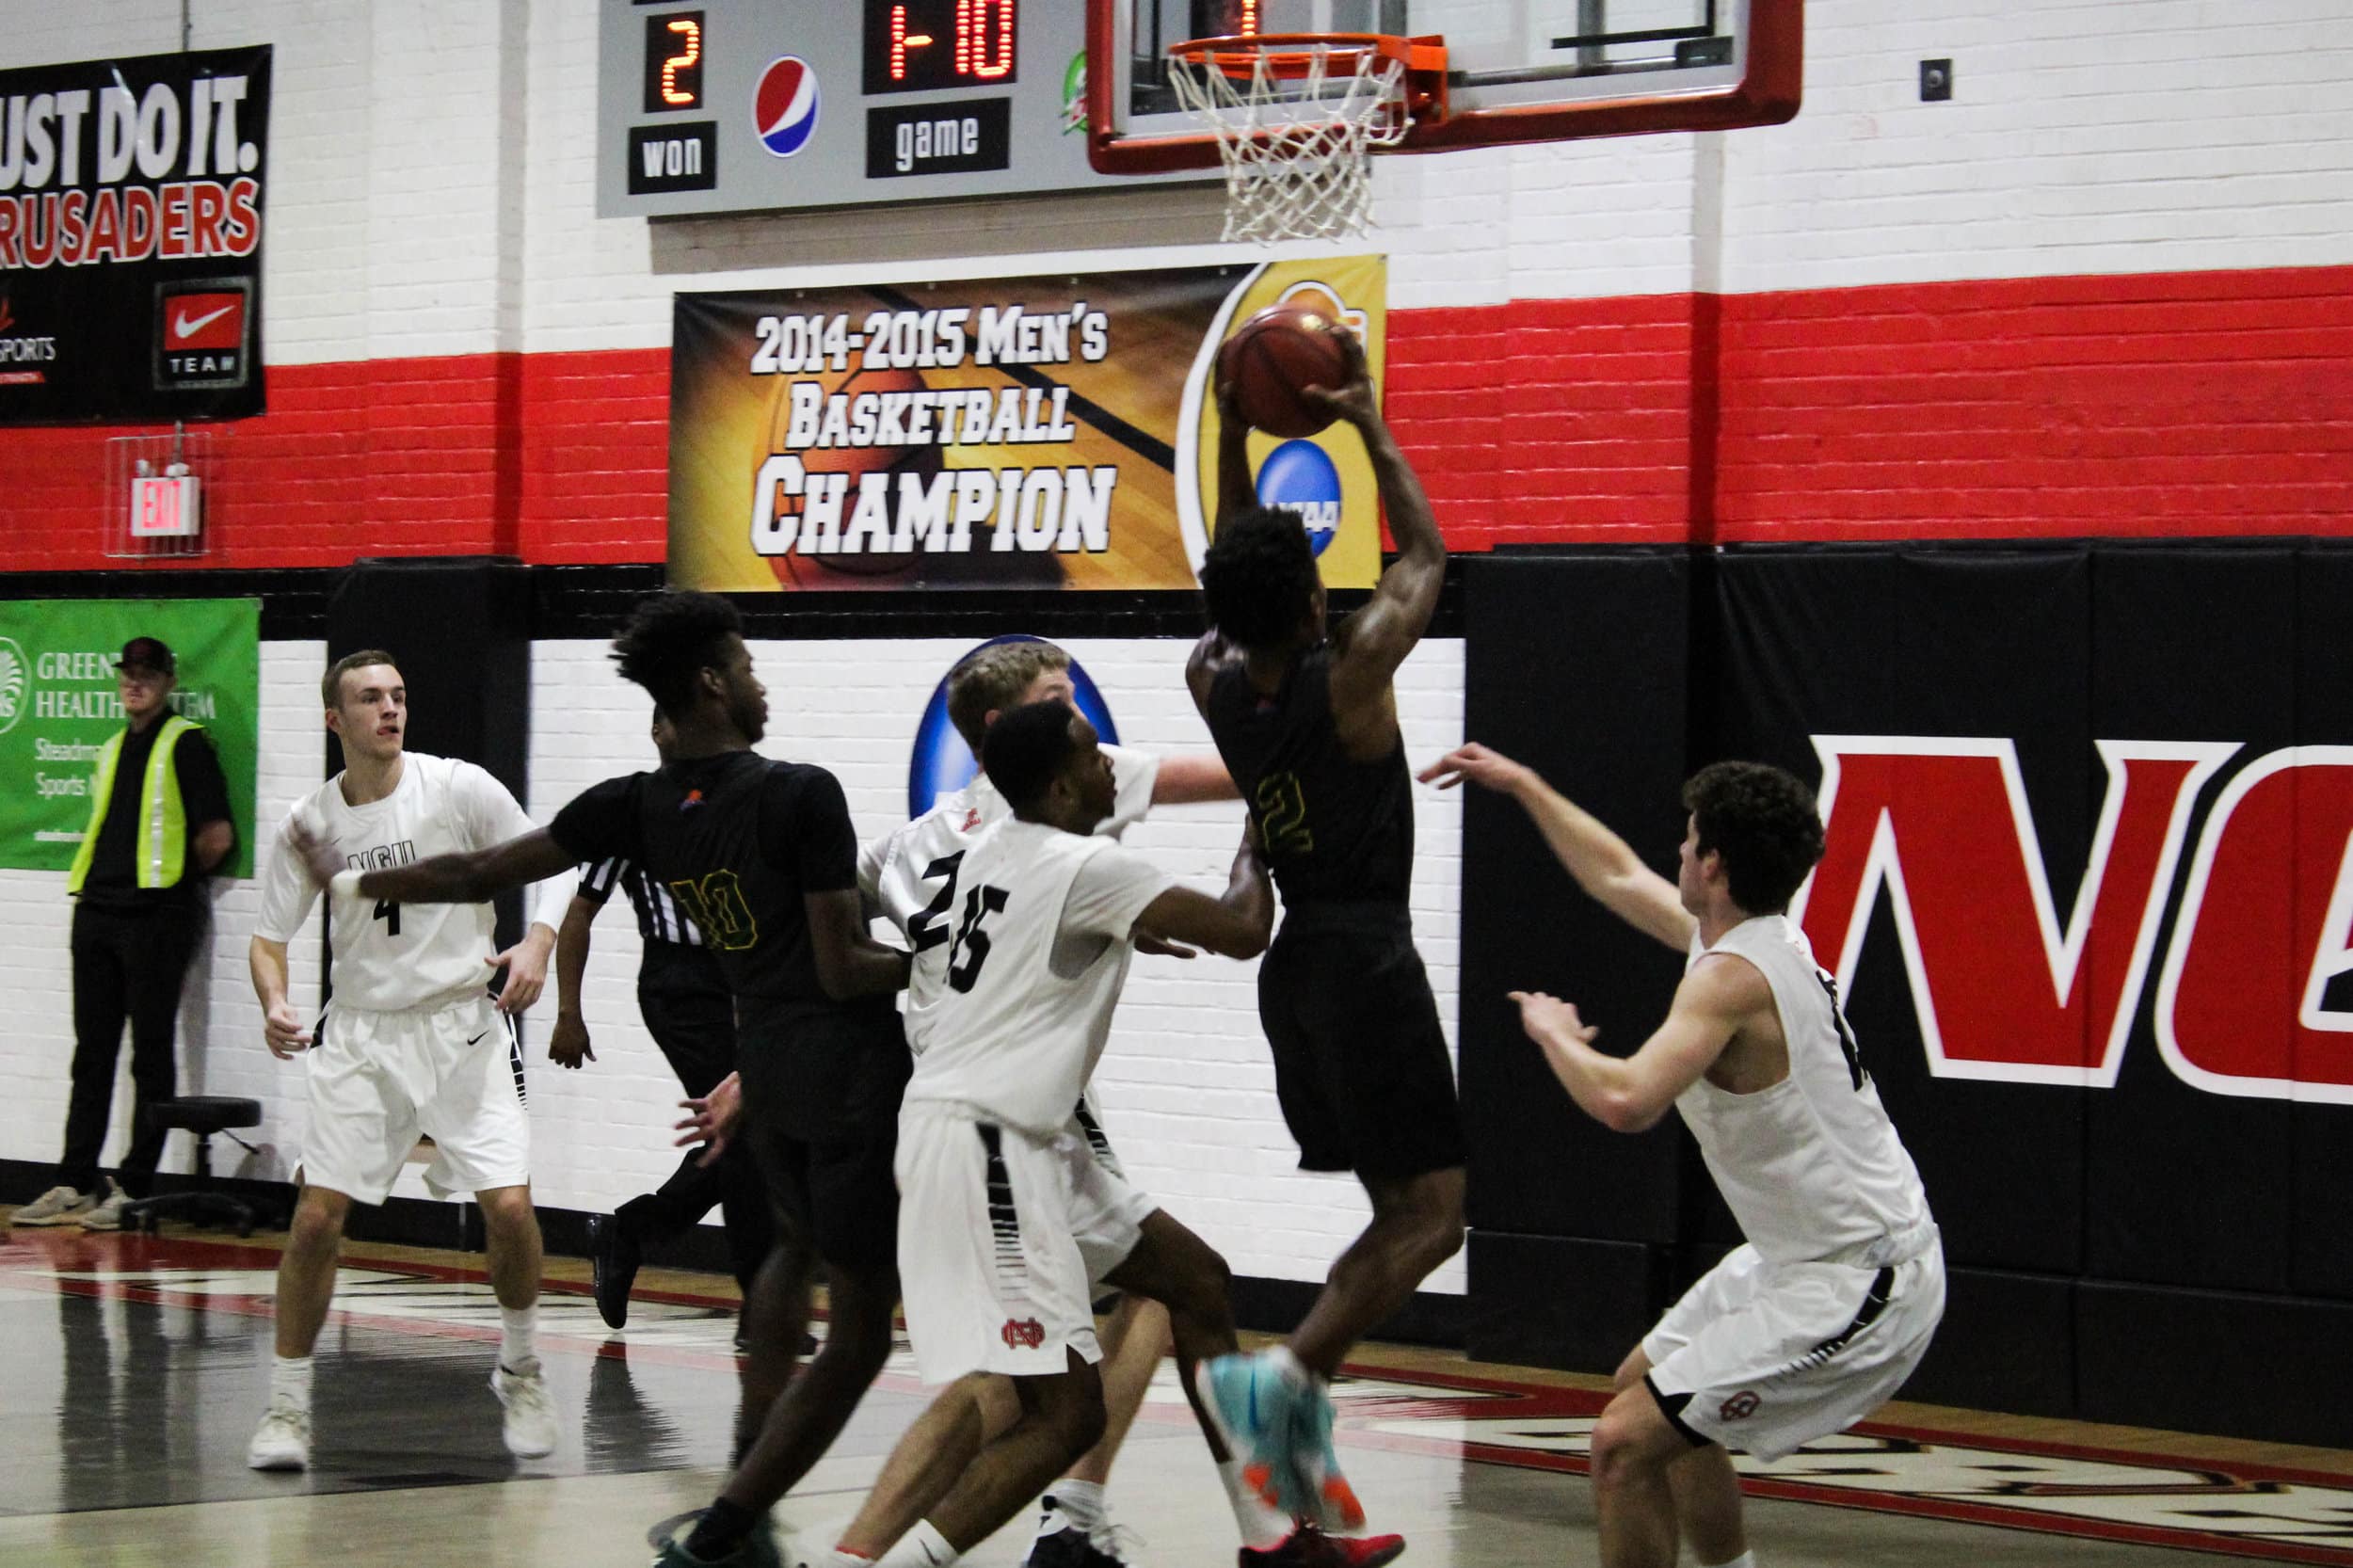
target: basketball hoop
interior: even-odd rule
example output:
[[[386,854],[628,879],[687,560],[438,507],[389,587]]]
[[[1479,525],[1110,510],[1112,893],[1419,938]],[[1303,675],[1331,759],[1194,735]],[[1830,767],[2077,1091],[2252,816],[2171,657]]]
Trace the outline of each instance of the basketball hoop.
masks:
[[[1213,129],[1230,198],[1223,238],[1258,242],[1359,235],[1369,232],[1371,152],[1401,144],[1418,111],[1434,103],[1443,114],[1444,47],[1435,41],[1368,34],[1294,34],[1209,38],[1174,44],[1168,51],[1170,81],[1182,106]]]

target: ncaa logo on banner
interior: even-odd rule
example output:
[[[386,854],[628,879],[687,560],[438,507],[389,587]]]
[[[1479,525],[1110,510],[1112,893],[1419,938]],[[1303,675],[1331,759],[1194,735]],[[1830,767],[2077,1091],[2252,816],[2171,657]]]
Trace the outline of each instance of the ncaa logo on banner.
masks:
[[[805,149],[813,135],[820,119],[820,94],[817,75],[805,60],[787,55],[769,63],[757,82],[753,110],[755,130],[766,151],[779,157],[791,157]]]
[[[1273,449],[1258,471],[1256,481],[1259,503],[1268,508],[1292,512],[1300,518],[1315,554],[1321,556],[1335,537],[1341,520],[1343,496],[1340,475],[1331,456],[1311,440],[1290,440]]]
[[[979,774],[979,762],[951,720],[948,708],[949,680],[955,668],[982,648],[1009,643],[1040,642],[1046,639],[1026,635],[1009,635],[988,640],[959,655],[940,678],[920,721],[910,759],[908,780],[908,813],[911,818],[924,814],[943,796],[963,789]],[[1117,744],[1118,732],[1101,691],[1074,657],[1066,669],[1073,684],[1075,708],[1093,724],[1102,744]]]

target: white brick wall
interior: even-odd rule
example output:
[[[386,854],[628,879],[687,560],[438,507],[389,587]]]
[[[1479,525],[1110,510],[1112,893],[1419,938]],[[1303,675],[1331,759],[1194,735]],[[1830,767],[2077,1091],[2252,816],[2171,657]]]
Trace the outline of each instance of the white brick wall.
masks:
[[[1705,137],[1681,135],[1384,159],[1376,176],[1377,247],[1393,254],[1393,297],[1410,307],[1722,288],[1732,292],[1974,278],[2343,264],[2353,260],[2352,60],[2338,0],[2088,0],[2018,7],[1996,0],[1811,0],[1805,110],[1794,124],[1718,137],[1722,160],[1721,235]],[[279,364],[470,352],[664,345],[676,289],[870,281],[1171,264],[1220,259],[1212,190],[664,224],[593,216],[596,7],[587,0],[209,0],[194,8],[197,47],[271,41],[278,49],[266,273],[270,356]],[[100,7],[0,0],[0,66],[177,46],[177,0],[115,0]],[[1917,102],[1917,61],[1952,57],[1959,89],[1946,104]]]
[[[1112,1130],[1134,1178],[1227,1255],[1239,1272],[1314,1280],[1363,1223],[1367,1210],[1352,1180],[1302,1175],[1274,1102],[1271,1064],[1256,1022],[1254,966],[1144,958],[1137,964],[1100,1075]],[[625,907],[600,920],[585,1008],[599,1060],[570,1074],[544,1059],[551,998],[525,1023],[537,1196],[551,1206],[600,1211],[658,1182],[673,1164],[668,1130],[679,1088],[637,1017],[632,985],[640,943]],[[970,644],[960,640],[756,643],[772,709],[768,754],[821,761],[841,777],[862,837],[904,820],[909,745],[934,685]],[[0,1158],[54,1161],[62,1131],[72,1033],[62,874],[0,872],[0,974],[15,1009],[15,1027],[0,1039]],[[299,1064],[280,1064],[264,1049],[245,961],[259,895],[249,881],[220,888],[209,956],[192,982],[182,1023],[183,1090],[250,1096],[265,1102],[261,1160],[223,1145],[221,1169],[284,1178],[298,1157],[305,1117]],[[530,811],[542,822],[587,784],[649,761],[645,698],[612,674],[602,642],[546,642],[535,649]],[[317,781],[323,752],[315,686],[324,647],[311,642],[264,644],[259,810],[264,857],[291,802]],[[1100,686],[1126,742],[1162,751],[1209,744],[1181,680],[1184,641],[1075,640],[1066,646]],[[1417,932],[1451,1039],[1456,1009],[1460,797],[1417,791]],[[1198,886],[1221,887],[1241,823],[1238,806],[1172,808],[1137,826],[1127,840]],[[1462,644],[1427,642],[1401,673],[1398,696],[1411,757],[1427,759],[1461,737]],[[290,948],[297,1005],[317,1004],[321,916]],[[120,1155],[130,1108],[126,1053],[108,1160]],[[1430,1282],[1439,1291],[1464,1288],[1459,1261]],[[173,1141],[166,1168],[187,1168],[186,1141]],[[413,1167],[396,1192],[424,1195]]]

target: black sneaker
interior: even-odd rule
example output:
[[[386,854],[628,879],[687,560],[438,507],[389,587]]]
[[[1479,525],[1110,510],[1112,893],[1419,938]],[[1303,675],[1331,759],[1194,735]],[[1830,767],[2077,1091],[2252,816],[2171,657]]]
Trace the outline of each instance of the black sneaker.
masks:
[[[596,1215],[588,1220],[593,1292],[601,1317],[610,1328],[620,1329],[626,1324],[631,1289],[642,1260],[637,1241],[616,1216]]]
[[[1023,1568],[1133,1568],[1128,1558],[1113,1548],[1122,1535],[1132,1541],[1132,1532],[1107,1527],[1091,1534],[1060,1511],[1049,1495],[1045,1500],[1040,1530],[1024,1560]]]

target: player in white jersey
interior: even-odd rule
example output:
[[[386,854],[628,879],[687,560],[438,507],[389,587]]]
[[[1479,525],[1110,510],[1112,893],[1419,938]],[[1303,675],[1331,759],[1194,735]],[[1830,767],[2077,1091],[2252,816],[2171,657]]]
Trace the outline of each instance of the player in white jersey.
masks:
[[[1420,776],[1447,787],[1466,778],[1516,798],[1583,889],[1630,924],[1686,954],[1686,972],[1665,1022],[1628,1058],[1599,1053],[1575,1007],[1542,993],[1513,993],[1527,1031],[1578,1106],[1614,1130],[1643,1131],[1677,1109],[1747,1240],[1673,1304],[1617,1371],[1616,1393],[1593,1434],[1593,1473],[1605,1568],[1673,1568],[1681,1536],[1705,1568],[1752,1568],[1729,1448],[1770,1461],[1862,1419],[1893,1395],[1923,1356],[1945,1307],[1942,1246],[1915,1168],[1884,1111],[1826,974],[1785,909],[1822,854],[1822,829],[1812,791],[1787,772],[1756,763],[1721,762],[1700,771],[1683,790],[1689,820],[1674,885],[1643,864],[1625,841],[1520,764],[1474,744],[1446,756]]]
[[[483,1213],[491,1282],[501,1307],[504,1338],[490,1382],[505,1408],[504,1443],[521,1458],[552,1452],[557,1430],[536,1351],[536,1313],[542,1249],[529,1186],[529,1141],[508,1019],[536,1000],[573,878],[550,879],[534,889],[529,933],[514,948],[496,952],[489,904],[406,904],[362,900],[350,886],[361,872],[501,843],[534,827],[508,791],[475,764],[405,751],[407,692],[390,655],[370,649],[337,660],[321,683],[328,728],[341,741],[345,768],[292,808],[267,868],[249,962],[271,1050],[282,1059],[302,1055],[311,1121],[298,1174],[301,1193],[278,1273],[276,1351],[269,1406],[248,1451],[254,1469],[300,1470],[309,1465],[312,1351],[330,1303],[341,1237],[351,1204],[380,1204],[422,1133],[437,1150],[424,1179],[435,1193],[472,1192]],[[288,998],[287,951],[320,892],[296,846],[300,834],[334,846],[348,867],[329,888],[332,1004],[312,1029]],[[494,1002],[486,983],[501,965],[508,978]]]
[[[1014,810],[964,851],[942,986],[909,1016],[924,1042],[903,1102],[896,1173],[902,1195],[898,1251],[906,1321],[924,1383],[949,1385],[903,1439],[828,1565],[951,1563],[991,1533],[1100,1437],[1105,1416],[1091,1298],[1100,1283],[1157,1299],[1170,1309],[1180,1364],[1228,1352],[1235,1343],[1223,1259],[1106,1169],[1072,1127],[1071,1109],[1101,1052],[1138,934],[1244,958],[1261,952],[1272,928],[1273,900],[1262,859],[1245,840],[1222,898],[1195,892],[1095,831],[1113,807],[1113,775],[1088,722],[1061,701],[1016,708],[988,728],[983,747],[987,775]],[[1012,1380],[1021,1414],[999,1433],[986,1430],[976,1383],[993,1377]],[[1195,1412],[1239,1508],[1250,1492],[1196,1402]]]
[[[915,952],[907,993],[918,1006],[945,987],[947,930],[941,918],[954,899],[960,857],[984,830],[1011,815],[1011,808],[983,773],[964,788],[942,795],[927,812],[866,844],[857,870],[865,906],[888,919]],[[1103,1439],[1048,1490],[1025,1568],[1122,1568],[1102,1494],[1109,1472],[1170,1342],[1167,1314],[1157,1303],[1124,1293],[1101,1331],[1106,1426]],[[1043,639],[1018,638],[987,643],[959,663],[946,683],[948,715],[977,760],[988,726],[1001,713],[1034,702],[1076,703],[1068,653]],[[1099,747],[1111,764],[1114,789],[1112,810],[1095,833],[1115,839],[1155,806],[1238,799],[1224,762],[1213,754],[1160,756],[1106,743]],[[1074,1131],[1084,1136],[1112,1175],[1125,1178],[1090,1086],[1073,1111]],[[988,1423],[1000,1427],[1018,1415],[1009,1385],[989,1387]],[[920,1052],[922,1043],[910,1032],[910,1048]]]

